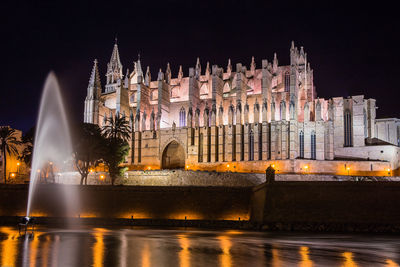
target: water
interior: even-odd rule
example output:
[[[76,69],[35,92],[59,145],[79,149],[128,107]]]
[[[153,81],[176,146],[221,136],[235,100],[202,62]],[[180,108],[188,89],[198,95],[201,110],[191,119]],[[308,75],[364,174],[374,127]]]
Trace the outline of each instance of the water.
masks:
[[[124,228],[120,229],[106,228],[82,228],[76,230],[53,228],[41,228],[35,232],[34,236],[19,236],[17,229],[12,227],[0,227],[0,266],[140,266],[144,267],[157,266],[177,266],[184,267],[207,266],[219,266],[223,267],[238,266],[371,266],[399,266],[400,260],[400,236],[351,235],[274,233],[267,233],[243,231],[221,231],[182,229],[172,229]]]
[[[34,196],[37,192],[37,185],[39,180],[50,182],[54,181],[56,171],[62,171],[65,167],[66,163],[70,160],[72,151],[70,131],[67,121],[67,118],[59,86],[55,74],[51,71],[46,79],[41,98],[38,119],[36,127],[35,144],[33,154],[31,170],[27,210],[26,214],[29,216],[31,212]],[[76,201],[70,193],[66,191],[64,196],[60,196]],[[69,206],[73,205],[67,201]],[[73,216],[73,214],[68,215]]]

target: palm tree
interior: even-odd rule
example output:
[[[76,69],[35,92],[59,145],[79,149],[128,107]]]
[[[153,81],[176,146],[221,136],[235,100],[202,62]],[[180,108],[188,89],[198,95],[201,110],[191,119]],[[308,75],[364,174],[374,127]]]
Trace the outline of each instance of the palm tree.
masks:
[[[106,122],[102,129],[103,134],[106,138],[115,140],[119,139],[125,141],[126,141],[130,140],[131,126],[130,128],[129,123],[124,116],[121,117],[117,116],[115,118],[111,117],[106,119]]]
[[[0,150],[2,154],[3,158],[3,167],[4,183],[6,183],[6,156],[7,154],[12,155],[18,155],[18,151],[17,146],[20,142],[17,140],[16,133],[15,129],[13,129],[8,126],[2,126],[4,127],[0,127]]]

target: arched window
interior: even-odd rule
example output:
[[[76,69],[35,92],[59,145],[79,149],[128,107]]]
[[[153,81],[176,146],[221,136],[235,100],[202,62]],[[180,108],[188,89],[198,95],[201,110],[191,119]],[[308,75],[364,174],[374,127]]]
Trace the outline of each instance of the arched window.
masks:
[[[346,110],[344,114],[344,145],[345,147],[349,147],[353,146],[352,139],[352,119],[351,114],[349,110]]]
[[[367,138],[368,136],[368,124],[367,113],[365,109],[364,110],[363,114],[364,116],[364,137]]]
[[[284,101],[282,100],[280,104],[280,120],[286,120],[286,105]]]
[[[185,127],[186,125],[186,112],[183,106],[180,110],[179,115],[179,126],[181,127]]]
[[[284,90],[285,92],[289,92],[290,90],[290,76],[289,72],[286,72],[284,76]]]
[[[249,159],[250,161],[254,160],[254,133],[252,129],[249,133]]]
[[[311,136],[311,159],[316,159],[316,136],[315,131],[312,131]]]
[[[302,131],[300,131],[299,138],[299,151],[300,149],[299,153],[300,151],[299,156],[300,158],[304,158],[304,132]]]
[[[198,162],[203,162],[203,133],[200,133],[199,135],[198,150]]]

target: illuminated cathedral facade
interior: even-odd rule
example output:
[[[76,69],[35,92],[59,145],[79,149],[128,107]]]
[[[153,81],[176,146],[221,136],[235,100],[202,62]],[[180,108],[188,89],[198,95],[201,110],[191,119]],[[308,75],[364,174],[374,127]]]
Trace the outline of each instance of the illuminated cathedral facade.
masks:
[[[262,172],[271,164],[280,173],[307,173],[368,174],[384,175],[391,173],[399,167],[399,139],[400,121],[396,119],[376,119],[376,101],[360,95],[349,97],[318,98],[313,80],[314,73],[303,47],[297,48],[292,41],[290,49],[290,65],[279,65],[276,53],[271,61],[264,59],[257,63],[253,56],[248,66],[238,63],[233,65],[229,59],[225,69],[217,65],[203,64],[198,58],[196,64],[185,74],[181,66],[176,76],[171,73],[170,65],[152,76],[148,67],[143,71],[140,59],[134,62],[133,71],[124,73],[119,54],[118,45],[114,45],[110,61],[107,66],[105,87],[102,87],[97,59],[94,61],[85,101],[84,122],[104,126],[108,117],[121,116],[130,122],[132,129],[130,144],[130,154],[125,163],[132,169],[153,169],[184,168],[193,170]]]

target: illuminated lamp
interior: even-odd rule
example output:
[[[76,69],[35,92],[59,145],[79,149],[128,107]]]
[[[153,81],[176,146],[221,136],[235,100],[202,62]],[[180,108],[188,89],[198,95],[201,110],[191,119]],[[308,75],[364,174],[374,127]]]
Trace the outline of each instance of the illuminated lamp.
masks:
[[[147,169],[150,170],[151,170],[151,167],[149,165]]]
[[[20,162],[17,162],[17,166],[20,166]]]
[[[104,179],[104,175],[100,175],[100,179],[103,180]]]
[[[15,177],[15,173],[11,173],[11,175],[10,173],[11,177]]]

